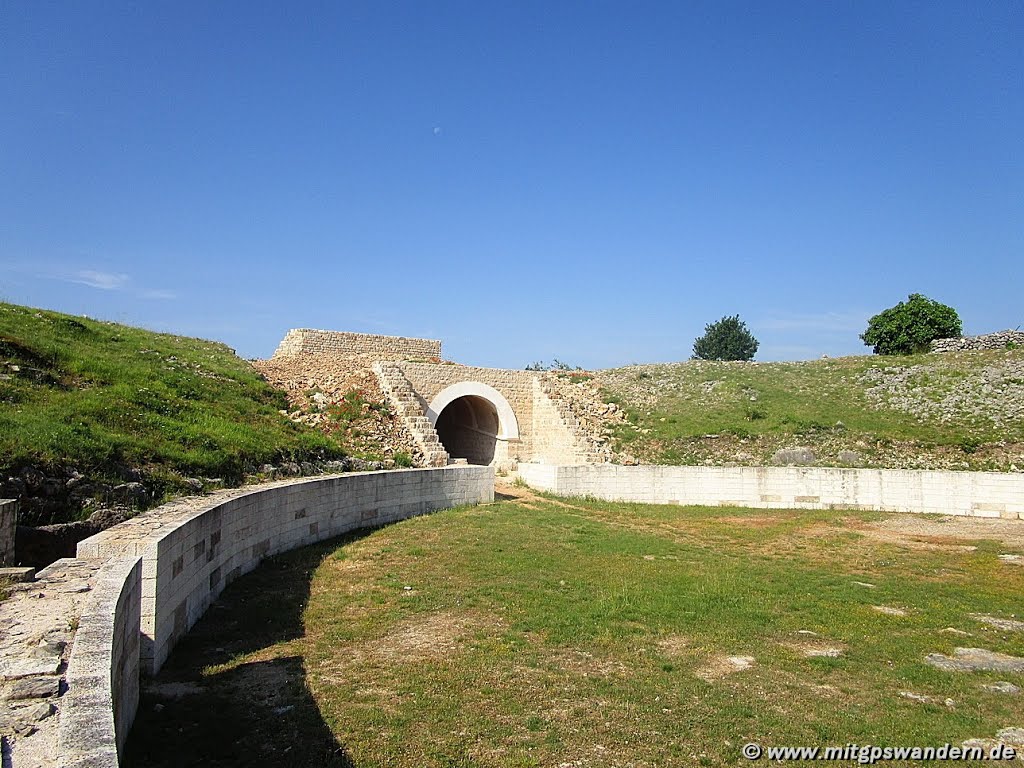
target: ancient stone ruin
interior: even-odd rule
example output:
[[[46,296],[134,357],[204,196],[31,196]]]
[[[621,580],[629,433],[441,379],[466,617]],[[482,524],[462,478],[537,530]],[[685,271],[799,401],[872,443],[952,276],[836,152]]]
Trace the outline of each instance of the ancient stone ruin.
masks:
[[[288,390],[311,392],[314,401],[322,396],[321,389],[333,387],[336,394],[350,385],[374,390],[374,395],[389,406],[418,466],[435,467],[461,462],[507,469],[524,462],[559,464],[587,464],[608,462],[612,454],[600,427],[588,422],[576,391],[569,393],[570,382],[553,373],[465,366],[441,360],[441,341],[294,328],[284,337],[271,360],[253,363],[271,382]]]
[[[973,350],[998,350],[1024,347],[1024,331],[1016,330],[1007,330],[976,336],[939,339],[931,342],[931,352],[940,353]]]

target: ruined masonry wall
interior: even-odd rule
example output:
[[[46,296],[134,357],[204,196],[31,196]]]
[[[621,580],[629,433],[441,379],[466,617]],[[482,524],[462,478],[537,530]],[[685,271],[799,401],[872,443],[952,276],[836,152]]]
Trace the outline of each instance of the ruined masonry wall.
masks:
[[[791,509],[857,509],[912,513],[927,513],[1024,520],[1024,474],[943,471],[776,467],[570,466],[551,466],[524,464],[519,467],[519,475],[532,487],[570,496],[593,496],[604,500],[649,503]]]
[[[18,504],[17,500],[0,500],[0,567],[13,566],[15,555],[15,540],[17,520]]]
[[[293,329],[288,332],[274,353],[274,357],[293,357],[303,355],[330,355],[353,358],[365,358],[375,360],[396,361],[410,358],[439,359],[441,355],[441,341],[435,340],[307,329]]]
[[[963,337],[935,340],[931,342],[931,351],[937,353],[971,350],[1000,350],[1005,349],[1011,344],[1017,347],[1024,348],[1024,331],[1014,330],[1007,330],[999,332],[970,337]]]

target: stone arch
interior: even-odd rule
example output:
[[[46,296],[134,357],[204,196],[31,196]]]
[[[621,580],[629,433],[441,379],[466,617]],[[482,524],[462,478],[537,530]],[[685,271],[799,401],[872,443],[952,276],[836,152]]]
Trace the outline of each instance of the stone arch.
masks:
[[[451,459],[460,460],[479,465],[505,466],[509,460],[509,441],[519,438],[518,421],[510,405],[503,395],[492,387],[479,382],[461,382],[446,388],[434,398],[428,407],[427,416],[436,431],[441,444]]]
[[[498,420],[498,432],[496,437],[501,440],[519,439],[519,427],[517,418],[509,402],[498,390],[484,383],[469,381],[450,385],[437,394],[429,404],[426,415],[432,426],[436,426],[438,418],[445,407],[462,397],[473,396],[487,401],[495,410]]]

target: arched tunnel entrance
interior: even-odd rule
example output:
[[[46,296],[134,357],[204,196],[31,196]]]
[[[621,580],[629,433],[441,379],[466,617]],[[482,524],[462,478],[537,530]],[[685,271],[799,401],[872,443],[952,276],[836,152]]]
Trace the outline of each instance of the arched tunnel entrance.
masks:
[[[427,408],[427,417],[433,425],[444,448],[451,459],[465,459],[472,464],[504,466],[511,458],[509,443],[520,439],[518,420],[508,400],[496,389],[481,382],[469,381],[449,385],[434,397]]]
[[[489,402],[480,396],[468,395],[457,398],[445,407],[439,415],[435,426],[439,439],[451,458],[465,458],[470,464],[488,465],[493,462],[499,429],[499,422],[496,408]]]

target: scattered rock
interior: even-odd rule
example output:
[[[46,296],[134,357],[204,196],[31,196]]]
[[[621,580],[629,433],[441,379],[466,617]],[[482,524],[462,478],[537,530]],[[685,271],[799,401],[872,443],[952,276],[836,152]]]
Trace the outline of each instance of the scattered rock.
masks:
[[[772,464],[779,465],[808,465],[816,463],[816,455],[809,447],[795,447],[791,448],[780,449],[774,453],[771,460]]]
[[[1000,561],[1011,563],[1020,564],[1024,564],[1024,556],[1017,554],[999,554],[998,557]]]
[[[809,648],[805,648],[803,652],[806,657],[818,657],[837,658],[843,655],[844,651],[843,649],[834,647],[813,647]]]
[[[940,629],[940,633],[949,634],[960,636],[974,636],[970,633],[956,628],[948,627],[941,630]]]
[[[858,465],[862,463],[863,459],[862,455],[856,451],[846,450],[839,451],[838,458],[839,463],[850,465]]]
[[[954,700],[950,698],[940,699],[933,697],[908,691],[900,691],[899,696],[903,698],[921,703],[938,705],[942,705],[948,708],[954,708],[956,704]]]
[[[1024,728],[1016,727],[1010,727],[999,730],[996,735],[996,739],[1002,743],[1017,747],[1024,746]]]
[[[1007,681],[999,681],[991,684],[984,684],[981,686],[983,689],[1005,694],[1014,695],[1021,693],[1021,687]]]
[[[115,486],[112,490],[112,495],[115,501],[133,506],[142,507],[149,501],[149,494],[144,485],[140,482],[134,481]]]
[[[877,612],[892,616],[901,617],[905,617],[907,614],[906,610],[896,607],[880,605],[874,605],[870,607]]]
[[[1016,620],[996,617],[985,614],[970,614],[971,618],[1000,630],[1009,631],[1024,631],[1024,622]]]
[[[1020,673],[1024,672],[1024,658],[1017,657],[978,648],[956,648],[952,657],[936,653],[930,654],[925,659],[929,664],[945,671],[986,671]]]

